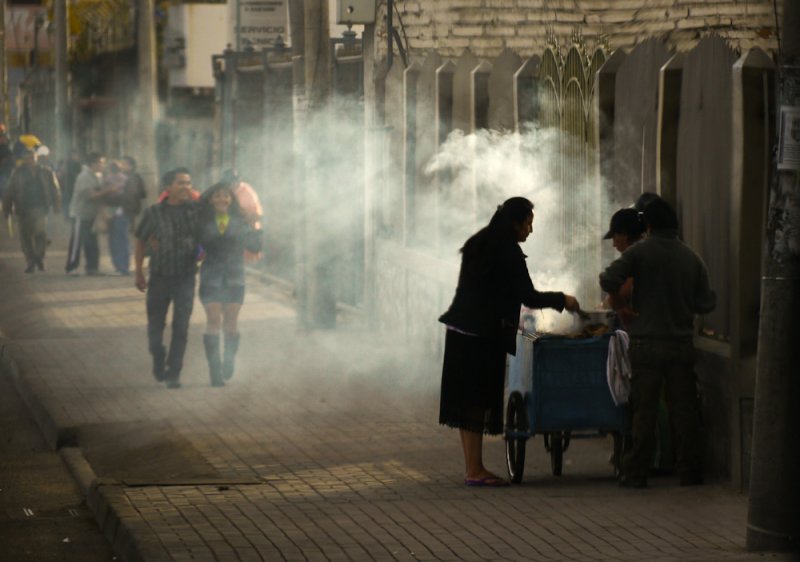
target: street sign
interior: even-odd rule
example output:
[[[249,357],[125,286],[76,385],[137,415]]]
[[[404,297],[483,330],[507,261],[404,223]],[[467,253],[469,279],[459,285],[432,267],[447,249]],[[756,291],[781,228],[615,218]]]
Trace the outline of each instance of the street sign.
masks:
[[[779,137],[778,157],[777,168],[780,170],[800,170],[800,107],[786,106],[780,106]]]
[[[257,50],[267,47],[272,47],[279,35],[286,43],[288,35],[288,0],[236,0],[229,3],[234,13],[230,16],[232,44],[238,52],[251,47]]]

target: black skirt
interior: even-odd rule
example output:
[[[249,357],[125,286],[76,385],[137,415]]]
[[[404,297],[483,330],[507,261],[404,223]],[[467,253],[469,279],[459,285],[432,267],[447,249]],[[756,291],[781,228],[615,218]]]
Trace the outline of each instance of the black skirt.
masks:
[[[503,432],[503,398],[505,378],[506,353],[500,342],[486,338],[467,335],[448,329],[446,335],[441,388],[439,423],[447,426],[485,434],[496,435]]]

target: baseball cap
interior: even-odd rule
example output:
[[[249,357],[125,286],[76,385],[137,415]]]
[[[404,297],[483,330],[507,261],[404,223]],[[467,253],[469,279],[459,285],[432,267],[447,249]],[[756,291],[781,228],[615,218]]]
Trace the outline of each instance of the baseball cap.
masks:
[[[624,208],[615,212],[610,221],[609,231],[603,237],[603,239],[609,239],[613,238],[614,234],[626,234],[630,236],[637,236],[642,233],[643,229],[639,217],[639,212],[633,208]]]

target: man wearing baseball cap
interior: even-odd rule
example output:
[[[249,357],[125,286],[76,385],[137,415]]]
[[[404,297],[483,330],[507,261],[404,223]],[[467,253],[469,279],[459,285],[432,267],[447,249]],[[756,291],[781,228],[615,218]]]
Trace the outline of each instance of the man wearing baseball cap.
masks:
[[[613,247],[620,252],[624,252],[628,247],[640,239],[644,232],[644,225],[640,219],[639,212],[633,208],[624,208],[615,212],[611,219],[608,232],[604,235],[603,239],[613,241]]]

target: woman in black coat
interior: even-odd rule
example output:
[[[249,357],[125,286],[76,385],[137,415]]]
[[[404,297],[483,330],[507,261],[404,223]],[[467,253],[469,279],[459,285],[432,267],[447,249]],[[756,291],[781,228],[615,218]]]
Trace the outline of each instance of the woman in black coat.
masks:
[[[488,225],[468,239],[461,250],[462,261],[456,294],[450,307],[439,319],[447,325],[440,402],[440,424],[459,429],[465,462],[465,484],[471,486],[506,486],[509,482],[486,470],[482,460],[483,434],[496,435],[503,431],[503,397],[506,353],[515,354],[516,337],[521,303],[530,308],[549,308],[576,311],[580,308],[575,297],[559,292],[538,292],[532,284],[519,243],[524,242],[532,230],[533,204],[525,198],[515,196],[500,205]]]
[[[199,296],[206,313],[206,330],[204,336],[204,344],[212,386],[224,386],[224,381],[232,377],[234,369],[234,359],[239,347],[238,316],[244,299],[245,285],[244,250],[259,252],[262,244],[261,231],[253,229],[247,222],[229,185],[221,181],[205,191],[198,202],[197,239],[205,254],[200,270]],[[224,331],[224,353],[220,355],[220,329]]]

